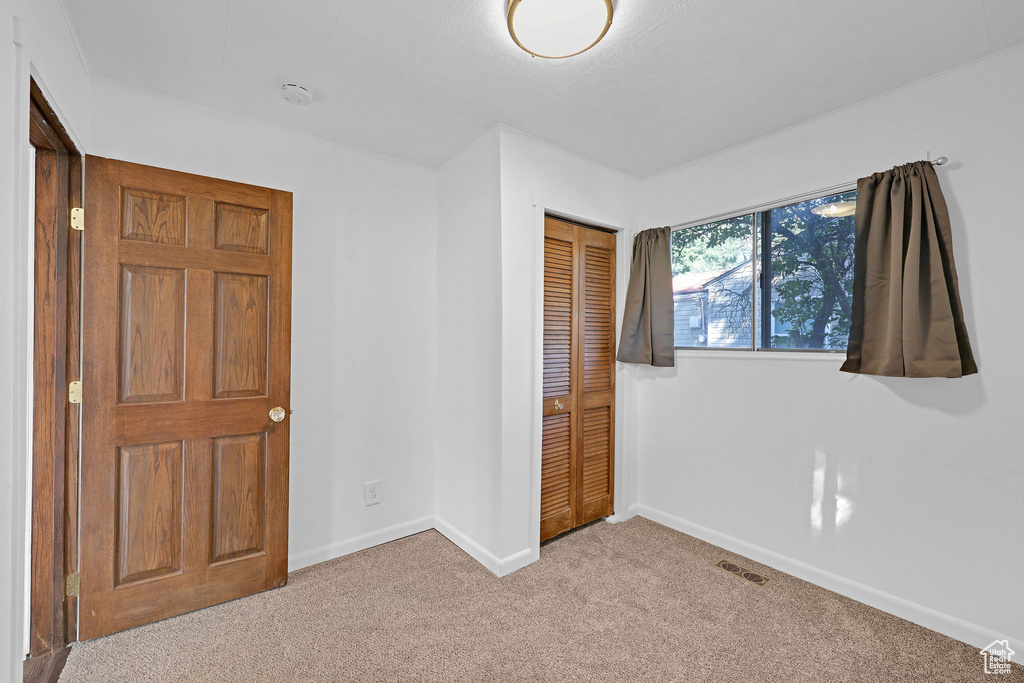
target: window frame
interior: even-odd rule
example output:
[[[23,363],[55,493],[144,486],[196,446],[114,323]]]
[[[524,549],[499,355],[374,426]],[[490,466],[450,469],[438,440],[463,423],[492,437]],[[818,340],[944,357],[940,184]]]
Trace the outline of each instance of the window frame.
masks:
[[[758,307],[763,298],[764,287],[760,281],[764,266],[765,230],[765,218],[770,211],[799,203],[857,190],[856,181],[841,184],[751,206],[745,208],[671,226],[671,233],[697,227],[711,223],[751,216],[752,304],[751,345],[740,347],[716,347],[674,346],[675,351],[684,351],[689,355],[706,352],[717,353],[722,352],[743,354],[756,353],[803,354],[828,357],[845,356],[848,349],[824,349],[761,347],[758,342],[763,338],[766,320],[771,321],[770,315],[758,322]]]

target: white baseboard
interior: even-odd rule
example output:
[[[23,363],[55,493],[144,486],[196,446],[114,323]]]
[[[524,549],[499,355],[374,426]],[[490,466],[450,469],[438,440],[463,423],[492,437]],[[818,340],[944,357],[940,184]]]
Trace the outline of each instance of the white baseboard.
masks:
[[[984,648],[996,640],[1008,639],[1011,643],[1024,645],[1024,639],[1011,637],[841,576],[748,542],[643,505],[638,505],[639,515],[668,527],[751,559],[860,602],[977,647]]]
[[[498,576],[505,576],[514,572],[538,560],[539,558],[539,546],[536,553],[530,548],[526,548],[515,553],[501,560],[499,567],[499,571]]]
[[[495,555],[481,546],[481,545],[440,517],[434,516],[434,528],[440,533],[482,565],[496,575],[500,577],[500,559]]]
[[[289,571],[293,571],[398,539],[407,536],[431,529],[434,525],[434,518],[429,516],[406,522],[351,538],[290,555],[288,561]]]
[[[617,512],[614,514],[605,518],[606,522],[614,524],[626,521],[634,517],[638,514],[639,505],[634,503],[628,507],[626,511],[621,515]]]
[[[463,532],[441,518],[434,516],[434,528],[457,546],[498,577],[507,575],[537,560],[531,548],[524,549],[504,558],[499,558]]]

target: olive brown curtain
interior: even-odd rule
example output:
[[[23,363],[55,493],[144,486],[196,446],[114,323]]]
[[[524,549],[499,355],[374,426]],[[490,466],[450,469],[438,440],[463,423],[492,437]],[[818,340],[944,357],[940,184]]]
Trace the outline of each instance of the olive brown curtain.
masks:
[[[923,161],[901,166],[858,180],[857,192],[855,261],[851,327],[847,356],[841,371],[862,374],[909,377],[959,377],[977,372],[963,316],[953,253],[949,215],[932,163]]]
[[[668,227],[644,230],[635,236],[620,341],[617,358],[621,362],[667,367],[674,367],[674,311],[670,246],[671,233]]]

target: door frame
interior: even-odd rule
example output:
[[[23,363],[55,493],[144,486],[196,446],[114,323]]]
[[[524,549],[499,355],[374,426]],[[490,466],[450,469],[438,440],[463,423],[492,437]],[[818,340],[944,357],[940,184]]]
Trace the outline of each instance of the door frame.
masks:
[[[568,449],[568,528],[552,520],[545,532],[543,518],[541,522],[541,543],[600,519],[605,519],[614,515],[616,446],[615,437],[615,389],[618,366],[615,358],[618,342],[618,231],[547,214],[545,222],[544,281],[545,313],[543,334],[547,335],[547,263],[549,238],[570,245],[571,262],[569,372],[568,413],[563,412],[564,407],[560,402],[554,410],[549,406],[553,395],[545,395],[546,407],[542,405],[542,447],[544,435],[544,420],[549,417],[568,415],[569,444]],[[590,288],[588,271],[593,265],[588,252],[592,246],[608,254],[611,261],[609,272],[611,291],[611,348],[609,390],[588,390],[584,371],[587,364],[588,315],[587,304]],[[609,416],[608,450],[611,460],[608,472],[607,500],[599,504],[600,499],[585,500],[586,462],[585,448],[587,416],[590,409],[608,408]],[[609,405],[587,400],[611,393]],[[608,249],[604,243],[610,236],[612,243]],[[542,491],[544,485],[542,448]],[[548,369],[546,356],[544,370]]]
[[[533,377],[531,453],[530,460],[530,502],[529,557],[522,566],[540,558],[540,518],[542,458],[543,356],[544,231],[546,216],[616,233],[616,336],[620,332],[631,259],[632,239],[638,231],[629,217],[613,214],[595,205],[583,204],[560,197],[534,194],[532,198],[533,216],[530,232],[533,244],[533,262],[540,265],[533,270],[533,300],[532,309],[534,329],[532,373]],[[636,437],[635,416],[637,367],[616,363],[614,446],[614,514],[605,520],[611,523],[624,521],[636,514]]]
[[[32,400],[31,535],[29,589],[29,652],[23,668],[24,680],[56,680],[67,656],[69,644],[77,639],[77,598],[66,596],[65,578],[77,572],[78,540],[78,467],[80,406],[68,402],[68,382],[80,379],[81,316],[80,311],[82,233],[70,228],[70,208],[82,206],[83,156],[35,79],[30,77],[28,122],[29,142],[38,157],[33,169],[36,190],[29,202],[33,218],[33,327]],[[43,165],[54,175],[47,181],[41,175]],[[40,196],[40,188],[46,188],[46,197]]]

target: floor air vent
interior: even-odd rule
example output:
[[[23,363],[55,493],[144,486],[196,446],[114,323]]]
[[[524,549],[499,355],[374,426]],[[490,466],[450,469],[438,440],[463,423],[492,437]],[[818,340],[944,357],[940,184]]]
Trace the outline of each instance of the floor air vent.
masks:
[[[772,584],[774,580],[751,570],[742,567],[723,558],[715,561],[714,566],[722,569],[763,588],[767,587]]]

